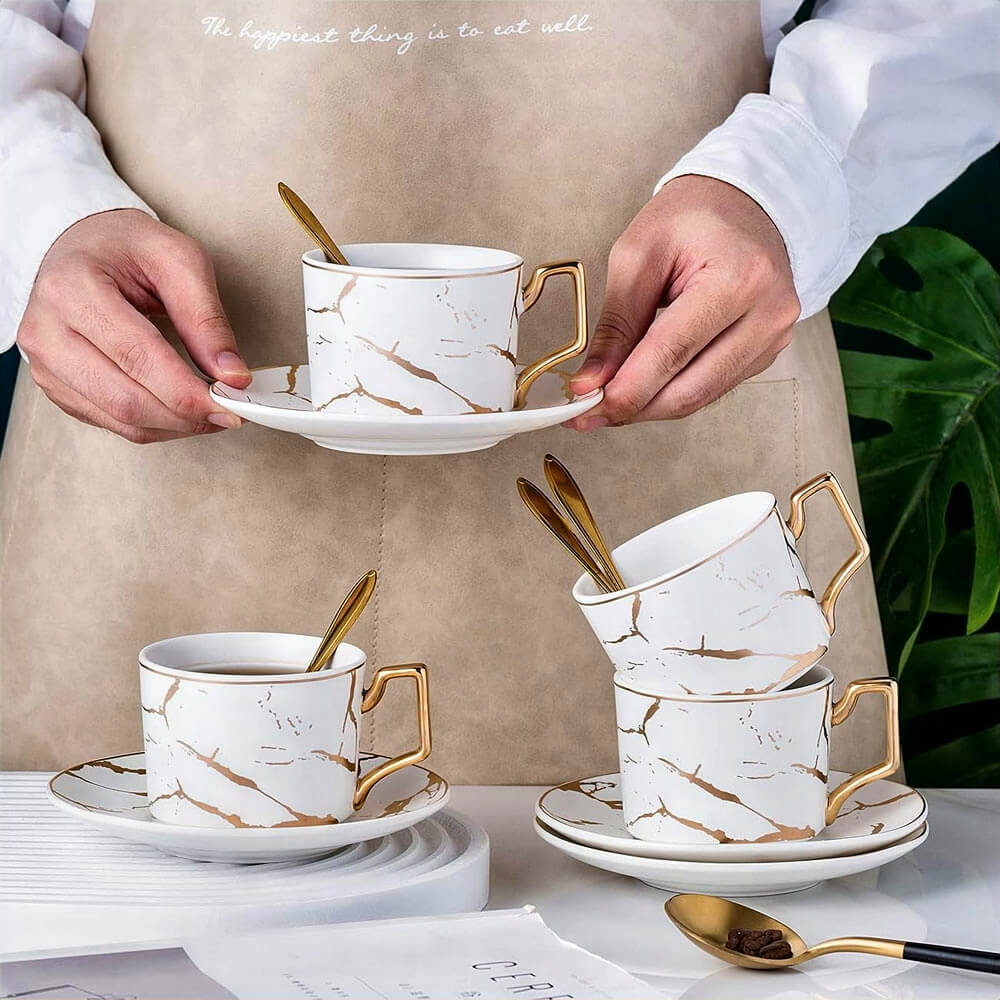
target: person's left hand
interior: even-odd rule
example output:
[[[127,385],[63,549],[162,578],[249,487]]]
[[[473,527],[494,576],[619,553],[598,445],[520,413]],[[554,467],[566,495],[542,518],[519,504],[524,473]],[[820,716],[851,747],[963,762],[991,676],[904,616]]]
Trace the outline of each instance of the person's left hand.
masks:
[[[765,370],[791,341],[792,327],[800,312],[787,253],[781,236],[763,209],[742,191],[721,181],[687,174],[669,181],[641,210],[611,250],[605,303],[585,362],[570,385],[580,396],[604,385],[605,397],[597,407],[566,424],[579,430],[644,421],[685,417],[709,404],[746,379]]]

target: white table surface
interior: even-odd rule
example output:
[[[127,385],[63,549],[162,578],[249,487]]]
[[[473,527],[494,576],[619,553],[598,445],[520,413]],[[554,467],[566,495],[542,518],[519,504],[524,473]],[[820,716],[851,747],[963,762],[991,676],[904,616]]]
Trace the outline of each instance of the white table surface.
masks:
[[[619,965],[659,988],[667,996],[693,1000],[829,998],[833,1000],[874,997],[883,1000],[997,1000],[1000,996],[1000,978],[860,955],[828,956],[795,970],[772,973],[725,967],[692,946],[671,925],[662,911],[667,894],[625,877],[602,872],[571,860],[540,840],[533,832],[534,803],[544,789],[512,786],[453,786],[451,805],[484,825],[491,838],[492,856],[490,909],[535,904],[547,924],[560,936]],[[741,901],[769,912],[796,929],[808,943],[842,935],[871,935],[1000,951],[1000,790],[928,791],[930,836],[914,853],[880,870],[827,883],[798,893]]]

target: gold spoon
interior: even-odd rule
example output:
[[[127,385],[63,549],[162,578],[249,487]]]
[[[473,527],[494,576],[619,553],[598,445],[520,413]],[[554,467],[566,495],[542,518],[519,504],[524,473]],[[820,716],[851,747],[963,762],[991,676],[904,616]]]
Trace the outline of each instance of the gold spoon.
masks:
[[[616,590],[626,590],[626,585],[614,563],[612,556],[580,487],[564,465],[553,455],[547,454],[544,459],[544,466],[546,478],[550,487],[577,527],[591,546],[606,576],[614,585]]]
[[[775,918],[740,904],[714,896],[693,894],[677,894],[665,903],[665,912],[678,929],[699,948],[725,962],[748,968],[774,970],[798,965],[823,955],[844,952],[871,954],[936,965],[1000,974],[1000,954],[946,946],[879,938],[851,937],[836,938],[808,947],[798,934]],[[745,954],[725,948],[728,932],[735,928],[761,930],[774,928],[781,931],[791,948],[792,957],[783,959],[768,959]]]
[[[322,669],[334,654],[337,647],[364,610],[375,589],[377,581],[377,574],[375,570],[371,570],[359,579],[342,603],[324,635],[305,672],[312,672]]]
[[[304,230],[308,233],[324,252],[328,260],[343,266],[349,266],[348,262],[337,245],[315,215],[301,198],[287,185],[279,181],[277,186],[279,195],[283,203]]]
[[[577,537],[569,524],[547,496],[534,484],[520,476],[517,480],[517,487],[522,500],[534,515],[568,550],[605,593],[613,592],[615,587],[590,553]]]

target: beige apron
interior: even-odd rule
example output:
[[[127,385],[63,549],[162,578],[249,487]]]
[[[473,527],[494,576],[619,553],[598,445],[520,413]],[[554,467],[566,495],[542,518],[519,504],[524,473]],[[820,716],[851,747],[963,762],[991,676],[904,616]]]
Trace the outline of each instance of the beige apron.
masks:
[[[140,745],[135,652],[154,638],[202,630],[251,629],[320,632],[347,587],[371,565],[381,572],[378,597],[352,635],[376,665],[419,658],[430,665],[436,767],[458,782],[555,782],[616,767],[611,668],[569,594],[577,569],[520,505],[513,482],[520,473],[539,480],[545,451],[557,454],[579,478],[614,543],[694,504],[744,489],[769,488],[782,498],[812,474],[830,467],[857,499],[843,393],[830,325],[824,314],[804,323],[777,365],[694,418],[581,435],[559,428],[510,440],[487,452],[437,458],[387,459],[327,452],[298,437],[248,425],[238,432],[140,448],[70,419],[45,400],[22,371],[0,475],[3,498],[2,762],[4,768],[50,768]],[[743,92],[766,89],[757,0],[373,0],[366,2],[315,0],[101,0],[88,43],[89,110],[120,173],[170,224],[202,240],[216,262],[221,293],[245,356],[252,366],[306,360],[299,255],[308,246],[274,193],[279,177],[303,193],[341,241],[414,240],[477,244],[515,250],[532,266],[550,259],[580,256],[589,270],[592,318],[600,311],[608,250],[666,168],[728,114]],[[885,672],[871,577],[867,568],[852,581],[838,609],[839,630],[828,658],[840,680]],[[819,589],[851,548],[846,530],[827,499],[810,502],[803,552]],[[565,340],[571,323],[568,287],[547,297],[522,323],[525,356]],[[384,753],[412,742],[412,706],[404,691],[380,709],[369,743]],[[880,755],[879,706],[867,706],[837,758],[853,767]]]

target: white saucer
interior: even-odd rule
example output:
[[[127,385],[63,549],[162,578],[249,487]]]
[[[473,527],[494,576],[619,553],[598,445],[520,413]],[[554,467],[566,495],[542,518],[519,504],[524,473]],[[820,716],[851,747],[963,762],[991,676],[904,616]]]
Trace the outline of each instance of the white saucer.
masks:
[[[718,863],[645,858],[587,847],[563,837],[536,819],[535,831],[546,842],[568,856],[599,869],[636,878],[653,887],[671,892],[696,892],[730,897],[775,895],[809,888],[821,882],[856,874],[881,867],[904,856],[924,842],[928,834],[927,822],[902,840],[881,849],[843,857],[783,861]]]
[[[919,828],[927,818],[927,803],[918,791],[900,783],[883,780],[864,787],[848,799],[836,820],[816,837],[808,840],[760,843],[666,844],[634,838],[627,830],[622,813],[620,779],[617,773],[568,782],[550,789],[541,796],[536,806],[536,817],[559,834],[585,846],[644,858],[726,863],[801,860],[838,857],[867,852],[895,843]],[[845,772],[833,771],[830,775],[831,788],[849,776]]]
[[[252,863],[299,860],[321,856],[346,846],[385,836],[409,827],[433,815],[446,804],[451,793],[447,782],[441,776],[413,764],[376,783],[364,806],[341,823],[285,828],[205,828],[168,824],[154,820],[146,805],[145,756],[141,752],[88,761],[57,773],[48,783],[49,798],[56,806],[85,823],[123,839],[156,847],[166,853],[201,861]],[[360,766],[362,774],[387,758],[375,755],[362,755]]]
[[[300,434],[324,448],[353,453],[385,455],[433,455],[472,452],[489,448],[516,434],[554,426],[590,410],[602,400],[604,390],[598,390],[581,397],[573,397],[568,388],[568,375],[555,371],[543,374],[529,390],[526,405],[522,410],[496,413],[431,416],[337,414],[312,409],[308,364],[255,369],[251,386],[243,391],[215,382],[210,389],[221,405],[244,419],[273,429]]]

